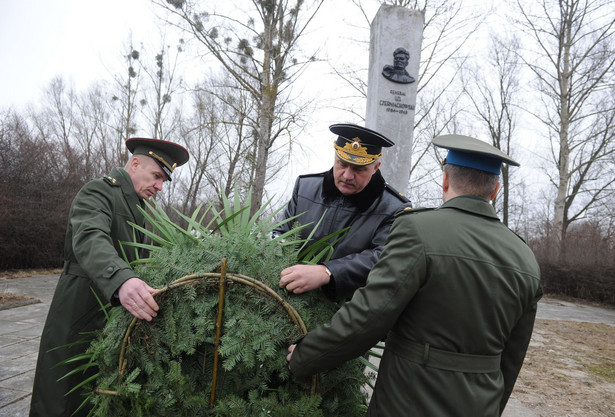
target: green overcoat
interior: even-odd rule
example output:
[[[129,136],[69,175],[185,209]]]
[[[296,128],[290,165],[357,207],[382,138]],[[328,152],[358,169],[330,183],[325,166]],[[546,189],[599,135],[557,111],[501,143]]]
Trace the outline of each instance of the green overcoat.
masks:
[[[505,407],[521,367],[531,337],[538,301],[542,295],[539,267],[531,250],[522,240],[499,221],[493,208],[486,200],[476,197],[462,196],[450,200],[435,210],[405,211],[396,218],[380,259],[369,275],[366,286],[358,291],[333,317],[331,323],[308,333],[298,344],[289,365],[295,376],[302,377],[334,367],[346,360],[363,354],[386,336],[385,349],[367,416],[499,416]]]
[[[143,204],[136,194],[130,177],[124,169],[116,168],[106,177],[90,181],[78,193],[74,199],[70,210],[65,241],[65,265],[56,288],[41,338],[30,411],[30,416],[69,416],[83,400],[78,392],[65,397],[68,391],[87,376],[80,374],[56,382],[70,370],[71,366],[54,366],[64,359],[85,351],[87,345],[49,350],[82,339],[82,333],[99,329],[104,326],[104,316],[93,290],[103,303],[119,304],[116,293],[120,286],[128,279],[136,275],[123,258],[119,242],[133,241],[133,229],[127,222],[144,225],[144,218],[137,207]],[[126,248],[126,255],[130,262],[136,258],[134,249]],[[136,235],[140,242],[143,236]]]

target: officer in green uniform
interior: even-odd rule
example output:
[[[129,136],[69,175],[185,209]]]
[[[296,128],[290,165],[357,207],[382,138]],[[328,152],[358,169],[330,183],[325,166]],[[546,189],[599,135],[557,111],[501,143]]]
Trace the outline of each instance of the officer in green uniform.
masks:
[[[83,400],[78,390],[67,396],[67,392],[90,375],[82,373],[57,381],[74,367],[67,365],[57,366],[59,362],[84,352],[88,346],[83,344],[55,349],[81,339],[84,333],[103,328],[105,321],[97,297],[105,304],[121,305],[137,318],[151,321],[159,308],[152,295],[154,290],[137,277],[124,258],[124,252],[129,262],[137,258],[133,250],[122,251],[120,242],[133,240],[133,229],[128,222],[144,226],[144,217],[137,208],[161,191],[165,181],[170,181],[174,169],[188,161],[189,154],[182,146],[169,142],[155,139],[131,138],[125,142],[132,155],[124,168],[114,168],[108,176],[88,182],[78,193],[74,199],[70,210],[65,242],[65,261],[63,271],[58,282],[42,334],[30,408],[30,416],[50,417],[55,416],[71,416]],[[77,415],[86,415],[89,407],[83,407]],[[142,242],[143,236],[137,232],[137,239]]]
[[[384,352],[367,416],[499,416],[503,412],[521,367],[532,333],[538,301],[542,295],[539,266],[532,252],[522,239],[500,222],[490,201],[498,192],[501,163],[519,165],[504,153],[480,140],[458,135],[436,137],[432,144],[449,150],[444,165],[442,189],[444,204],[433,210],[406,210],[397,216],[379,260],[368,276],[366,286],[356,291],[352,299],[339,310],[328,324],[311,331],[295,345],[289,346],[289,367],[296,377],[302,377],[335,367],[344,361],[362,355],[376,343],[386,337]]]

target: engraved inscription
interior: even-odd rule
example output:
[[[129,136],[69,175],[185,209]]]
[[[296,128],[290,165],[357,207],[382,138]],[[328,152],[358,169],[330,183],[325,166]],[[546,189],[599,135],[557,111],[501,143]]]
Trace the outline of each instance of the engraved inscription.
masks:
[[[409,104],[403,102],[403,97],[406,97],[406,93],[402,91],[390,89],[389,92],[392,96],[391,99],[383,99],[379,100],[379,105],[385,107],[385,111],[395,113],[407,115],[409,111],[415,111],[415,105]]]

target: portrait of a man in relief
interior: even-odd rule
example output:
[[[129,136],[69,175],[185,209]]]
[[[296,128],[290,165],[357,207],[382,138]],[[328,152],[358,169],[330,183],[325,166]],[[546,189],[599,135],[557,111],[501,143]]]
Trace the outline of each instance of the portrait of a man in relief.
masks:
[[[407,50],[400,47],[393,52],[393,65],[385,65],[382,71],[382,75],[389,80],[396,83],[407,84],[412,83],[416,80],[405,70],[409,62],[409,54]]]

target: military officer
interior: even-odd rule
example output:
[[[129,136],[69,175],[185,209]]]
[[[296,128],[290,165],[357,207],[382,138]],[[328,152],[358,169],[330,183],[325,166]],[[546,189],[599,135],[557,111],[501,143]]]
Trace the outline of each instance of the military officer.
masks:
[[[500,222],[490,201],[498,193],[501,164],[520,165],[499,149],[474,138],[457,135],[436,137],[432,144],[448,150],[444,166],[442,189],[444,204],[434,210],[407,210],[397,216],[379,261],[369,275],[366,286],[356,291],[352,299],[335,314],[330,323],[311,331],[295,345],[289,347],[289,367],[297,378],[335,367],[348,359],[361,355],[386,336],[386,345],[367,416],[499,416],[503,412],[523,362],[533,328],[538,300],[542,297],[539,266],[532,252],[522,239]]]
[[[310,242],[315,242],[337,231],[349,227],[341,240],[335,244],[331,259],[319,265],[295,265],[282,270],[279,285],[297,294],[320,288],[328,298],[337,301],[349,298],[358,287],[364,285],[369,271],[375,263],[383,247],[396,212],[410,205],[409,200],[388,185],[379,171],[382,148],[395,145],[388,138],[372,130],[353,124],[333,124],[329,130],[338,137],[334,143],[335,155],[334,165],[328,172],[299,176],[295,184],[292,197],[280,220],[299,215],[297,219],[280,227],[275,233],[279,235],[289,230],[295,222],[308,226],[299,233],[304,240],[314,231]],[[313,230],[320,220],[318,228]]]
[[[65,261],[63,271],[58,282],[42,334],[30,408],[30,416],[50,417],[55,416],[71,416],[83,400],[78,390],[69,395],[65,394],[89,375],[81,373],[59,380],[73,368],[67,365],[56,366],[63,360],[85,352],[87,345],[79,345],[54,349],[82,339],[83,333],[101,329],[105,322],[97,297],[104,304],[120,305],[137,318],[151,321],[159,308],[152,295],[154,290],[138,277],[127,263],[136,259],[135,250],[121,250],[121,241],[133,241],[133,229],[128,222],[143,226],[145,219],[138,207],[162,190],[164,181],[171,181],[174,169],[186,163],[190,157],[187,150],[177,144],[161,140],[141,138],[130,138],[125,143],[132,156],[123,168],[114,168],[108,176],[90,181],[78,192],[71,205],[65,241]],[[89,409],[85,406],[77,415],[86,415]],[[139,241],[143,239],[142,234],[137,233]]]

